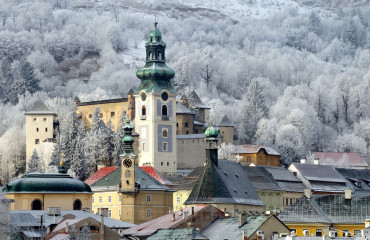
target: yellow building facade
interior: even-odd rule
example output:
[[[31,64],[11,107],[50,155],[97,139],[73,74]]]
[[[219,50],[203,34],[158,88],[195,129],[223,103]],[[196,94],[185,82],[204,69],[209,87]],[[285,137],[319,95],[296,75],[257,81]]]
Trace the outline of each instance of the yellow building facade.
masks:
[[[236,151],[233,153],[239,155],[241,158],[240,162],[246,164],[251,165],[249,164],[260,165],[278,167],[280,166],[280,154],[276,152],[276,151],[269,147],[265,147],[262,145],[259,146],[255,145],[237,145],[236,147]]]

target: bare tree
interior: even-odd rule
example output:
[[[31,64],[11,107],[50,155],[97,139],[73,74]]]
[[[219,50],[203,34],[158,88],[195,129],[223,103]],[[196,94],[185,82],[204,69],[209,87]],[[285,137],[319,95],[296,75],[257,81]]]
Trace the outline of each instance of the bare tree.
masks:
[[[210,82],[213,81],[212,76],[215,70],[215,67],[212,65],[208,63],[205,66],[200,69],[200,75],[201,77],[205,82],[208,90]]]

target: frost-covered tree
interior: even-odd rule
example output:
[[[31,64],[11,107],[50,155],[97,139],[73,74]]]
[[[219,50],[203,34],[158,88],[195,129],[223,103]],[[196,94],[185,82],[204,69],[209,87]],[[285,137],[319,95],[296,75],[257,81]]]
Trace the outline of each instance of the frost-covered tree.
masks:
[[[30,158],[28,163],[28,167],[27,171],[30,172],[44,172],[43,165],[39,156],[38,155],[36,150],[34,150]]]
[[[122,141],[124,134],[123,126],[125,123],[125,111],[122,109],[121,113],[119,117],[119,123],[118,121],[117,131],[114,133],[113,138],[113,149],[114,147],[112,154],[113,162],[115,166],[120,166],[121,163],[120,156],[123,152],[123,141]]]
[[[239,159],[235,153],[236,149],[236,146],[233,144],[222,143],[219,147],[218,145],[218,157],[221,159],[236,161],[239,161]]]

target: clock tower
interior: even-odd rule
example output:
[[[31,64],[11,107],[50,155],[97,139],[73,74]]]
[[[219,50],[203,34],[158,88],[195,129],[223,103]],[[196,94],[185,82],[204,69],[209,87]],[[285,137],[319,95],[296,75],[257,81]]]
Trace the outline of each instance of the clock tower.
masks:
[[[137,164],[137,157],[134,152],[133,147],[134,140],[132,136],[133,127],[130,124],[130,120],[128,116],[127,116],[125,125],[123,126],[124,132],[123,142],[124,148],[123,153],[120,155],[121,159],[121,185],[120,192],[129,193],[133,193],[137,192],[137,188],[135,184],[135,167]]]
[[[175,75],[174,71],[165,65],[166,57],[165,50],[166,44],[163,42],[161,33],[157,27],[158,22],[154,22],[154,28],[150,33],[148,42],[146,44],[146,62],[145,66],[136,72],[137,78],[141,79],[141,83],[135,94],[135,130],[139,135],[139,165],[150,165],[164,173],[175,173],[177,168],[176,139],[176,93],[170,81]]]

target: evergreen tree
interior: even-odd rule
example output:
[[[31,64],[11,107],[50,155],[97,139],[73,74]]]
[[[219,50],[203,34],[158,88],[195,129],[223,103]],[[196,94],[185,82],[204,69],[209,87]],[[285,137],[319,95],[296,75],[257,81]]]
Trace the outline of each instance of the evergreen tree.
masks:
[[[124,135],[124,131],[123,128],[125,117],[125,113],[122,109],[118,124],[117,130],[113,137],[113,141],[114,149],[112,154],[114,166],[120,166],[121,162],[120,158],[120,154],[122,154],[123,150],[123,144],[122,139]]]
[[[37,153],[36,150],[34,150],[31,157],[29,162],[28,165],[28,172],[44,172],[43,165],[41,162],[40,158]]]
[[[53,151],[51,156],[51,160],[49,164],[51,166],[56,166],[58,167],[61,160],[61,155],[63,151],[62,141],[63,143],[62,137],[60,133],[61,132],[57,132],[55,139],[56,139],[56,144],[54,146]]]
[[[353,46],[351,47],[357,48],[358,45],[357,32],[356,26],[353,20],[351,19],[346,25],[344,31],[343,40],[345,43],[349,43]]]
[[[309,17],[309,30],[317,34],[319,34],[321,25],[321,21],[319,16],[314,12],[311,12],[310,16]]]

